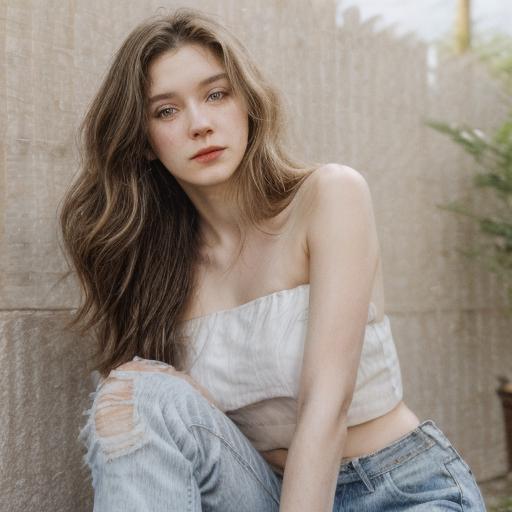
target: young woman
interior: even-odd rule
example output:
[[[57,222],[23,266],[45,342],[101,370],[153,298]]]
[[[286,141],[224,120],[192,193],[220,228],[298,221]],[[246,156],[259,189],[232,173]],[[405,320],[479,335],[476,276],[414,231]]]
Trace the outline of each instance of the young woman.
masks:
[[[403,401],[400,369],[384,302],[380,252],[368,183],[358,171],[339,163],[300,165],[285,154],[281,140],[283,122],[279,95],[263,76],[242,44],[218,22],[195,10],[179,9],[171,15],[151,18],[135,28],[122,45],[83,122],[83,169],[65,198],[61,218],[66,248],[84,291],[84,300],[73,322],[83,322],[83,330],[94,329],[99,344],[94,364],[101,377],[79,439],[88,447],[83,461],[91,468],[95,512],[138,511],[311,511],[484,510],[482,497],[469,467],[431,419],[421,422]]]

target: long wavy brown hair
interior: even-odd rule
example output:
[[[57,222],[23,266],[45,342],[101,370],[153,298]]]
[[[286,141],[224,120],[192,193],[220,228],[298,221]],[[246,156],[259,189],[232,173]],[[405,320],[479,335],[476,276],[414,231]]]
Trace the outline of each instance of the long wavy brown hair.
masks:
[[[244,157],[230,179],[229,187],[239,206],[242,223],[257,228],[261,221],[274,216],[287,206],[305,179],[319,164],[302,165],[291,159],[283,148],[283,107],[279,92],[267,81],[246,49],[232,33],[216,20],[196,9],[180,8],[169,14],[160,14],[145,20],[130,33],[114,56],[113,61],[78,130],[79,150],[79,171],[63,199],[60,220],[65,254],[71,269],[66,275],[76,274],[83,294],[81,303],[67,327],[79,327],[80,334],[93,333],[97,345],[91,367],[105,377],[116,367],[136,356],[163,361],[180,369],[186,352],[186,338],[180,329],[180,318],[196,284],[194,278],[204,240],[200,234],[200,217],[194,205],[168,169],[159,160],[147,161],[149,145],[147,130],[149,77],[148,68],[153,59],[166,52],[190,43],[202,45],[213,52],[224,66],[231,85],[247,102],[249,121],[248,143]]]

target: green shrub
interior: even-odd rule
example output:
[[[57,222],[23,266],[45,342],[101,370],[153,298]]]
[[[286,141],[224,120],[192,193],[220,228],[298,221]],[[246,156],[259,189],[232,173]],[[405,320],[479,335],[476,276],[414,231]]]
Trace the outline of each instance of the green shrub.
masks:
[[[449,137],[474,159],[476,173],[473,179],[474,190],[471,199],[486,210],[486,213],[474,211],[468,204],[468,198],[456,200],[446,204],[437,204],[439,208],[472,218],[477,223],[481,236],[478,244],[472,247],[456,249],[464,255],[477,260],[489,270],[499,275],[506,289],[509,309],[512,315],[512,108],[502,124],[490,135],[477,128],[432,120],[426,120],[425,124]],[[501,77],[506,88],[510,88],[512,100],[512,44],[503,45],[500,38],[500,52],[493,56],[488,44],[478,52],[482,61],[488,65],[495,75]],[[488,195],[479,192],[486,189],[492,192],[490,201]]]

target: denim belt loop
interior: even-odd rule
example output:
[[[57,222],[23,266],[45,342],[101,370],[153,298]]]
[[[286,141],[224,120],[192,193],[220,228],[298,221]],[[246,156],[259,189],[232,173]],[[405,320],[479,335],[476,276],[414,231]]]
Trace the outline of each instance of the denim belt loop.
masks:
[[[359,461],[359,458],[354,458],[351,462],[352,465],[370,492],[374,492],[375,489],[370,480],[368,476],[362,467]]]

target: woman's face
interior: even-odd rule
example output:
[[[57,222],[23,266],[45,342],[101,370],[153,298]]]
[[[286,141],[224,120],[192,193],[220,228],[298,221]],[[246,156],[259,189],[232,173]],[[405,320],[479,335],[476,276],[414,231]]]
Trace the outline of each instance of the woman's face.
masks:
[[[187,44],[179,49],[162,54],[153,60],[149,67],[149,77],[150,81],[148,111],[148,135],[152,152],[148,155],[150,159],[158,158],[179,182],[201,185],[213,185],[227,180],[238,167],[246,150],[248,138],[248,115],[246,106],[242,97],[234,95],[223,66],[209,49],[198,45]],[[224,148],[216,158],[206,161],[193,158],[197,152],[209,146],[219,146]]]

